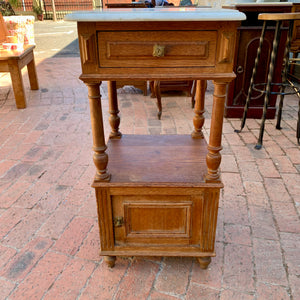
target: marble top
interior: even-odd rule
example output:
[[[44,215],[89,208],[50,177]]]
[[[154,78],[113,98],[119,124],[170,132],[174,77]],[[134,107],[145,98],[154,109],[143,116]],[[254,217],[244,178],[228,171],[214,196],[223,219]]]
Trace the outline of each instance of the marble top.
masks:
[[[268,6],[292,6],[293,4],[293,2],[262,2],[264,1],[263,0],[259,0],[255,2],[237,2],[231,5],[234,6],[261,6],[259,7]],[[259,1],[263,1],[261,2]]]
[[[192,7],[186,8],[176,7],[170,8],[164,7],[166,8],[131,8],[109,9],[90,11],[75,12],[65,16],[66,21],[92,22],[97,21],[112,21],[116,22],[120,21],[238,21],[245,20],[246,18],[245,14],[238,11],[239,10],[208,8],[202,8]]]

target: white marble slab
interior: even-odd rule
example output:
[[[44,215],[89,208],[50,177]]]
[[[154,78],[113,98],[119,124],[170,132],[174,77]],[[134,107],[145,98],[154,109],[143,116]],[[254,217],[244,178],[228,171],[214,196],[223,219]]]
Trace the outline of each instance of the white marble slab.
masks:
[[[238,2],[234,3],[234,5],[243,6],[262,6],[260,7],[267,6],[291,6],[294,4],[291,2],[264,2],[264,0],[258,0],[255,2],[248,2],[250,3]],[[260,2],[261,1],[263,2]]]
[[[130,8],[110,9],[90,11],[75,12],[65,16],[65,21],[78,21],[82,22],[105,21],[112,21],[116,22],[120,21],[236,21],[245,20],[246,18],[245,14],[238,11],[239,10],[208,8],[184,8],[178,7],[172,8]]]

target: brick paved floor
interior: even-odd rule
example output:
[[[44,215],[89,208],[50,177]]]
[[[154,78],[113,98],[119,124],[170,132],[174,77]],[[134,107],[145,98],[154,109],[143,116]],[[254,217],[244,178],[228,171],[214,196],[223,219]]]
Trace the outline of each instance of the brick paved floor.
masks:
[[[222,176],[225,185],[220,203],[216,244],[216,254],[208,270],[201,270],[195,260],[190,258],[118,258],[115,269],[109,270],[98,255],[99,243],[94,192],[90,186],[94,173],[94,166],[92,162],[92,140],[86,86],[78,80],[80,69],[79,58],[50,58],[37,63],[40,91],[30,91],[26,71],[24,77],[29,106],[23,110],[16,110],[8,76],[1,74],[0,81],[0,285],[0,299],[165,299],[300,299],[300,229],[299,214],[300,192],[300,148],[296,145],[295,132],[298,103],[296,97],[290,97],[285,103],[282,131],[275,130],[275,120],[267,121],[263,150],[254,150],[259,124],[258,120],[247,120],[246,129],[240,134],[233,133],[234,128],[239,128],[239,120],[229,119],[224,122]],[[190,99],[183,96],[169,96],[163,98],[163,113],[161,122],[156,119],[156,107],[154,99],[144,96],[135,89],[128,87],[120,91],[121,129],[122,133],[153,134],[191,133],[193,112],[190,106]],[[205,135],[208,131],[212,97],[212,87],[210,83],[208,90]],[[102,91],[105,122],[108,126],[108,106],[106,85],[103,83]]]

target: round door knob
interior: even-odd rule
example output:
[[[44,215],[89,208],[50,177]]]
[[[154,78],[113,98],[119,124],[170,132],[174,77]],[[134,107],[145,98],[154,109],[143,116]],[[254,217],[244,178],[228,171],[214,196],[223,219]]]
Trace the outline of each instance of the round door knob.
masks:
[[[236,72],[240,74],[244,72],[244,70],[242,66],[238,66],[237,70],[238,71]]]

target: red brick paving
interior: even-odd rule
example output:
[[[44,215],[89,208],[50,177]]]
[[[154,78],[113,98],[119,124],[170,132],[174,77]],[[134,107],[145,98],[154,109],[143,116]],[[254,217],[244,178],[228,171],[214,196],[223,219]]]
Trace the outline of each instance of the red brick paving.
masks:
[[[295,128],[298,105],[297,98],[289,97],[285,104],[281,131],[274,130],[275,120],[267,120],[264,148],[259,151],[253,149],[259,129],[259,120],[247,120],[244,132],[236,135],[232,130],[239,127],[240,121],[236,119],[224,119],[222,177],[225,187],[221,194],[217,231],[216,254],[207,270],[200,269],[196,260],[192,258],[118,258],[114,269],[109,269],[99,255],[99,240],[94,191],[90,186],[95,171],[92,160],[92,142],[86,86],[77,79],[80,73],[80,58],[50,58],[37,63],[40,91],[30,91],[26,71],[24,75],[28,106],[25,110],[16,110],[8,74],[1,74],[0,105],[0,299],[145,299],[151,300],[192,299],[300,299],[299,263],[300,235],[299,209],[300,197],[300,148],[296,143]],[[121,127],[122,133],[151,134],[191,133],[193,112],[190,106],[190,97],[181,96],[163,96],[163,114],[160,122],[156,117],[157,110],[155,100],[132,88],[126,87],[119,91]],[[106,136],[109,132],[107,91],[106,82],[101,88]],[[213,85],[209,84],[204,135],[208,135]]]

